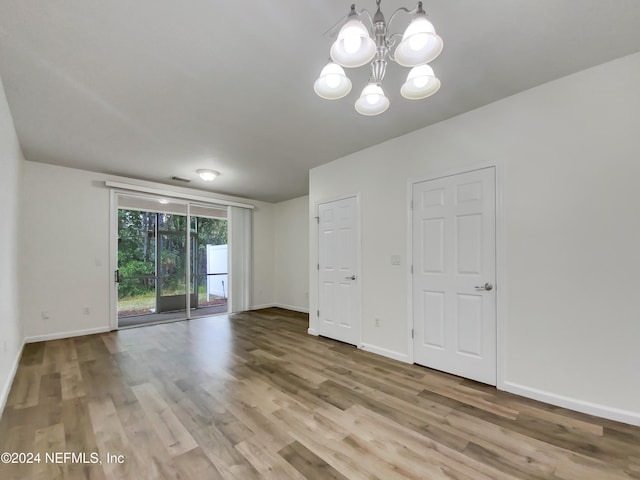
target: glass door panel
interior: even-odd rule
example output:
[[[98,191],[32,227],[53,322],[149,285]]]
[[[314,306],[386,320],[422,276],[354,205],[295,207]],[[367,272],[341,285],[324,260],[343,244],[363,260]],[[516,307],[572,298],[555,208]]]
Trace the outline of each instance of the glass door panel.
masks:
[[[186,318],[186,259],[185,246],[187,205],[183,203],[142,196],[118,194],[118,303],[117,307],[119,327],[130,326],[154,322]]]
[[[214,218],[195,216],[191,218],[192,245],[191,249],[192,275],[192,293],[197,292],[197,302],[192,302],[192,307],[197,309],[197,316],[225,313],[227,309],[228,283],[227,218]],[[214,212],[220,217],[226,214],[226,210]]]
[[[126,318],[152,314],[156,311],[156,291],[155,263],[156,241],[155,233],[156,229],[156,213],[121,209],[118,212],[118,271],[119,275],[117,311],[119,320]]]
[[[161,213],[158,217],[157,244],[158,253],[157,260],[157,281],[158,285],[157,292],[157,313],[186,311],[186,217],[181,215]]]

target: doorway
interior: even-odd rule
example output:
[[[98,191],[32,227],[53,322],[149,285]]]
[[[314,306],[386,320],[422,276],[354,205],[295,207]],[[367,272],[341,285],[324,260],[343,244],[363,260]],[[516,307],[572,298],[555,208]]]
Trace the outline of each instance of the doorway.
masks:
[[[117,319],[119,328],[223,313],[227,312],[228,285],[227,208],[196,205],[174,200],[133,195],[118,194],[117,204],[117,248],[118,263],[115,278],[117,285]]]
[[[414,362],[425,366],[496,386],[497,372],[496,293],[496,201],[495,168],[491,167],[416,183],[412,188],[412,248],[413,262],[412,285]]]

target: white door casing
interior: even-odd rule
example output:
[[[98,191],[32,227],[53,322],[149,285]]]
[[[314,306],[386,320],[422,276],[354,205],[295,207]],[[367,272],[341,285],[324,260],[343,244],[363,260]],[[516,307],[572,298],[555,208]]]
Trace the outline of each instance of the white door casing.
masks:
[[[414,361],[419,364],[496,386],[497,337],[496,332],[496,205],[495,168],[491,167],[413,184],[412,193],[412,248],[413,259],[412,292],[414,335]]]
[[[360,339],[360,315],[358,267],[358,226],[357,197],[351,197],[318,205],[318,283],[319,289],[318,296],[318,331],[321,335],[357,346]]]

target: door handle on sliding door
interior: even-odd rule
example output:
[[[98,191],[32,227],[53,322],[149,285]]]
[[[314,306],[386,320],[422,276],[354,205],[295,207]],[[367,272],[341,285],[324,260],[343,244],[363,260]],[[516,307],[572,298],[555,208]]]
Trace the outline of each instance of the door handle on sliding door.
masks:
[[[356,280],[357,276],[356,278],[356,275],[353,275],[345,277],[345,279],[350,280]]]

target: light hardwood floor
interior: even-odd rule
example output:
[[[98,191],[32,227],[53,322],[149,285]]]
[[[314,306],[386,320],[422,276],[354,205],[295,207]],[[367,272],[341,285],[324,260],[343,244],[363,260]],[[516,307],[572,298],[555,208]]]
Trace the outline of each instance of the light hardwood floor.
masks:
[[[41,464],[0,464],[0,479],[239,479],[444,479],[451,480],[518,479],[562,479],[591,480],[640,479],[640,429],[531,401],[471,381],[377,356],[337,342],[307,335],[306,316],[278,308],[26,345],[0,425],[0,451],[41,453]],[[59,458],[47,463],[46,452],[85,453],[87,463]],[[107,463],[107,454],[123,456],[124,463]],[[94,451],[102,463],[90,464]]]

